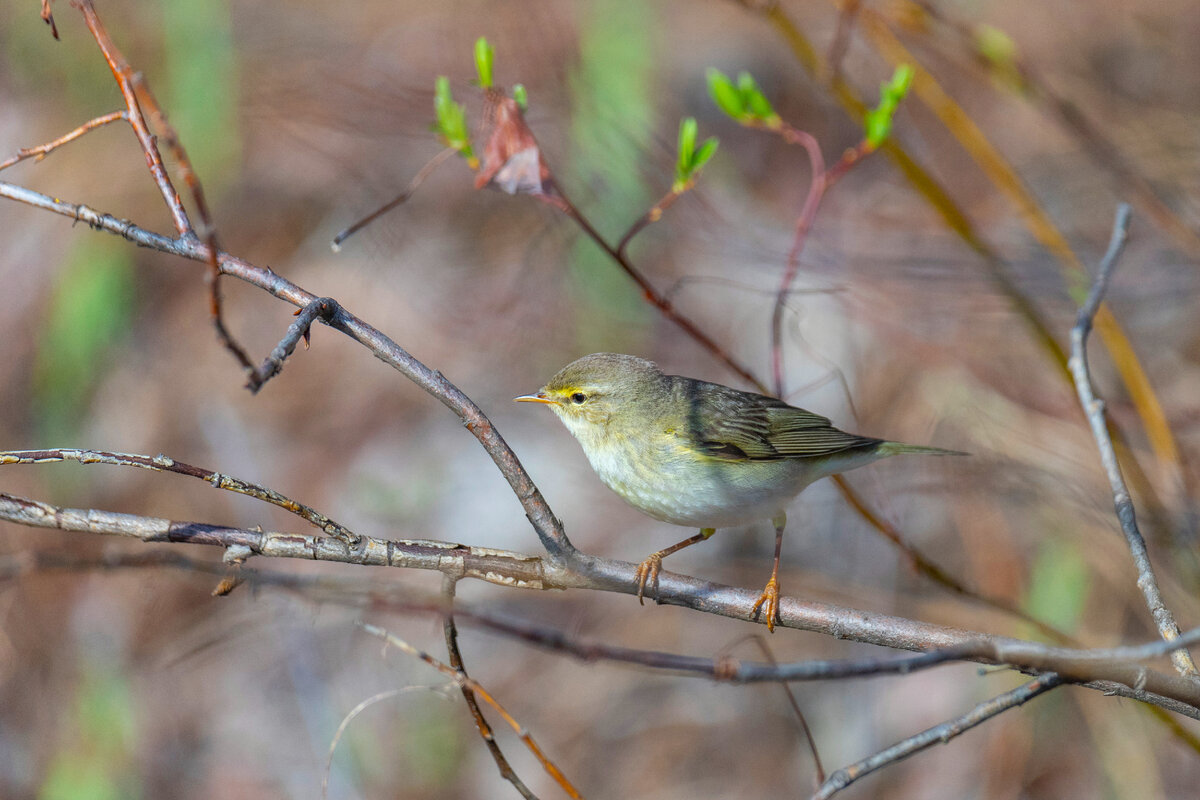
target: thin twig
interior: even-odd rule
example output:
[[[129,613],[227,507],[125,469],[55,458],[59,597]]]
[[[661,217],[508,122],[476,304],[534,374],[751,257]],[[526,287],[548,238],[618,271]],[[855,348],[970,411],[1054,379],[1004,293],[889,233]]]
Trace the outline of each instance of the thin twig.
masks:
[[[111,70],[126,103],[129,121],[145,155],[152,176],[161,193],[181,237],[197,236],[163,163],[155,135],[151,133],[141,105],[144,101],[174,157],[193,198],[202,226],[199,236],[205,245],[211,318],[221,343],[246,370],[252,369],[253,365],[245,351],[230,334],[223,321],[219,285],[221,272],[218,262],[219,244],[201,184],[177,135],[141,73],[135,71],[116,46],[100,19],[91,0],[74,0]]]
[[[619,241],[615,253],[627,258],[626,250],[629,244],[635,236],[651,224],[658,222],[664,214],[684,192],[691,188],[691,181],[686,186],[677,191],[674,188],[653,205],[637,220],[633,223]],[[669,291],[661,295],[664,300],[668,299]]]
[[[523,782],[513,769],[502,751],[491,727],[482,713],[474,692],[467,682],[459,683],[461,692],[475,722],[476,726],[503,778],[511,783],[521,796],[527,800],[537,800],[536,796]],[[448,575],[443,575],[442,596],[446,606],[446,611],[443,617],[443,629],[450,666],[459,672],[464,678],[468,677],[458,644],[458,634],[454,619],[453,608],[457,579]]]
[[[1048,674],[982,703],[964,715],[921,732],[867,758],[834,772],[818,791],[812,796],[812,800],[826,800],[862,777],[906,758],[939,743],[943,743],[1005,711],[1023,704],[1063,683],[1062,677],[1052,674]]]
[[[762,391],[766,391],[765,385],[745,366],[739,362],[692,320],[677,309],[633,264],[626,255],[611,246],[582,213],[563,195],[558,203],[550,203],[563,210],[597,246],[601,248],[640,288],[644,298],[681,329],[692,339],[738,376]]]
[[[365,347],[378,358],[401,373],[456,414],[480,443],[506,479],[551,558],[557,560],[575,558],[578,554],[540,491],[526,472],[515,454],[479,407],[457,387],[437,371],[426,366],[377,329],[352,314],[343,307],[331,326]],[[139,245],[204,263],[208,261],[208,249],[194,237],[170,238],[80,204],[73,204],[12,184],[0,182],[0,197],[5,197],[85,223],[94,229],[111,232]],[[318,298],[280,275],[223,252],[218,260],[222,272],[262,289],[276,297],[299,307],[306,306]]]
[[[580,799],[580,794],[561,771],[545,754],[532,737],[503,706],[499,704],[484,687],[461,671],[448,665],[381,628],[365,623],[358,623],[364,631],[381,639],[386,643],[428,664],[452,680],[461,687],[468,687],[480,698],[494,709],[514,731],[547,772],[571,798]]]
[[[42,0],[42,6],[40,15],[42,19],[51,29],[52,36],[56,41],[60,38],[50,5],[51,0]]]
[[[788,701],[814,762],[814,779],[817,786],[824,782],[826,776],[815,738],[791,686],[786,682],[779,683]],[[735,645],[743,641],[751,641],[770,665],[778,667],[779,665],[769,644],[761,634],[754,633],[745,636],[725,648],[717,654],[718,662],[725,665],[738,663],[727,654]]]
[[[1180,631],[1172,613],[1164,604],[1144,540],[1138,527],[1133,503],[1123,478],[1106,425],[1104,402],[1095,395],[1086,352],[1087,339],[1115,268],[1128,237],[1131,212],[1129,205],[1122,203],[1117,210],[1109,247],[1101,262],[1098,275],[1071,331],[1072,355],[1069,363],[1073,374],[1079,399],[1099,449],[1101,460],[1111,488],[1115,509],[1138,575],[1137,584],[1142,593],[1159,632],[1164,640],[1170,641],[1179,637]],[[1176,668],[1182,675],[1196,675],[1196,666],[1187,650],[1181,648],[1171,655]]]
[[[257,393],[267,382],[281,371],[285,360],[293,353],[299,341],[303,338],[307,348],[312,324],[319,318],[328,324],[340,310],[339,304],[331,298],[317,298],[295,313],[296,318],[289,326],[284,336],[260,366],[251,371],[246,386],[253,393]]]
[[[305,520],[330,536],[338,539],[353,547],[361,538],[349,529],[321,513],[274,490],[224,474],[181,462],[161,454],[154,456],[78,449],[57,448],[48,450],[0,451],[0,466],[12,464],[37,464],[70,461],[86,465],[97,464],[133,467],[159,472],[169,472],[199,479],[216,488],[239,493],[281,508]]]
[[[454,148],[445,148],[433,157],[419,170],[406,188],[398,195],[373,212],[344,229],[333,238],[331,246],[335,253],[340,251],[342,243],[352,235],[393,209],[407,201],[427,178],[449,157],[457,152]]]
[[[15,155],[0,163],[0,171],[26,159],[35,158],[39,161],[55,149],[79,138],[89,132],[116,121],[129,119],[128,111],[115,111],[95,118],[59,138],[43,144],[27,148],[20,149]]]
[[[788,254],[784,273],[775,297],[770,325],[771,361],[774,390],[777,397],[786,396],[783,374],[782,337],[782,320],[786,300],[799,269],[799,260],[826,189],[826,164],[819,144],[815,137],[807,132],[786,125],[778,130],[787,142],[803,147],[809,158],[811,170],[810,184],[800,214],[797,219],[793,242]]]
[[[327,754],[326,764],[322,776],[322,798],[327,798],[329,780],[332,770],[333,759],[336,749],[349,725],[363,712],[372,706],[389,699],[405,694],[418,691],[436,691],[436,687],[418,686],[407,686],[380,692],[365,699],[348,712],[339,724],[331,740]]]

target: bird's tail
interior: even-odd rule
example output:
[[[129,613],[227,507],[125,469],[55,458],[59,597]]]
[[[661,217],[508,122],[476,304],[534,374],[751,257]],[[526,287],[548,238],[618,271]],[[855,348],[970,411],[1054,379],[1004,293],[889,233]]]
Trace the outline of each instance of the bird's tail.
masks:
[[[881,456],[888,456],[906,454],[931,455],[945,455],[964,456],[969,454],[965,452],[928,446],[906,444],[900,442],[886,441],[879,446],[877,453]]]

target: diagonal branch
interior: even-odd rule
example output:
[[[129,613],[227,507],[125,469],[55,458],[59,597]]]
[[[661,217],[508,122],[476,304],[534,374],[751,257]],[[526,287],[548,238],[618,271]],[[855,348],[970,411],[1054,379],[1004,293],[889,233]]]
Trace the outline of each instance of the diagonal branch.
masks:
[[[439,661],[426,652],[414,647],[403,640],[376,626],[364,623],[358,623],[364,631],[381,639],[386,643],[424,662],[449,678],[465,690],[471,691],[494,709],[514,731],[546,771],[559,785],[569,797],[581,800],[581,795],[561,771],[546,755],[528,732],[482,685],[470,678],[460,669],[456,669]]]
[[[1138,527],[1132,500],[1123,478],[1106,425],[1104,402],[1096,396],[1092,383],[1086,349],[1088,335],[1128,236],[1131,208],[1123,203],[1118,207],[1109,246],[1087,300],[1079,312],[1077,321],[1071,332],[1072,353],[1070,363],[1080,401],[1099,449],[1102,463],[1110,484],[1116,513],[1131,553],[1138,576],[1137,582],[1161,636],[1166,641],[1177,639],[1181,633],[1172,613],[1164,604],[1144,540]],[[1172,652],[1172,660],[1180,674],[1192,676],[1197,674],[1196,666],[1186,648]]]
[[[943,743],[1005,711],[1023,704],[1063,683],[1062,677],[1050,673],[980,704],[964,715],[921,732],[867,758],[834,772],[818,791],[812,796],[812,800],[826,800],[862,777],[906,758],[939,743]]]
[[[40,145],[21,149],[13,156],[0,162],[0,171],[30,158],[34,158],[39,161],[54,150],[79,138],[91,131],[120,120],[129,120],[129,111],[115,111],[95,118],[58,138]]]
[[[83,464],[101,464],[132,467],[161,472],[169,472],[199,479],[214,487],[245,495],[281,508],[302,518],[328,535],[354,546],[360,537],[340,524],[310,507],[268,488],[227,475],[178,461],[162,454],[152,457],[144,455],[87,450],[58,448],[56,449],[20,451],[0,451],[0,466],[10,464],[36,464],[71,461]]]
[[[461,692],[478,730],[488,749],[502,777],[513,785],[519,794],[527,800],[538,800],[535,794],[524,784],[504,755],[495,737],[493,730],[480,709],[475,693],[468,682],[459,683]],[[469,678],[459,649],[457,628],[454,618],[453,607],[457,580],[451,576],[443,575],[442,592],[446,608],[443,618],[443,629],[448,655],[449,665],[464,678]]]
[[[379,359],[398,371],[455,413],[480,443],[508,482],[552,560],[575,558],[577,552],[543,496],[511,449],[480,408],[456,386],[441,374],[422,363],[377,329],[340,306],[334,316],[326,324],[343,333],[366,348]],[[142,228],[132,222],[99,212],[85,205],[68,203],[16,185],[0,182],[0,197],[5,197],[85,223],[94,229],[111,232],[139,245],[207,264],[209,250],[194,237],[184,236],[174,239]],[[305,307],[319,298],[278,274],[226,253],[219,253],[218,260],[222,273],[238,278],[298,307]]]

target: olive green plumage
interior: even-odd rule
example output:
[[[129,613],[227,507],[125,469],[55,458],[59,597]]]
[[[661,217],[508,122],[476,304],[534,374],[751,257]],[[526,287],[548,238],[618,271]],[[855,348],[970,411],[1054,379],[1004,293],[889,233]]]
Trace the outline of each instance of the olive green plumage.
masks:
[[[826,418],[777,399],[687,377],[665,374],[652,362],[630,355],[599,353],[581,358],[560,370],[535,394],[516,398],[520,401],[547,403],[577,439],[600,479],[630,504],[655,518],[681,525],[711,529],[772,518],[781,533],[786,505],[812,481],[897,454],[958,454],[954,451],[889,441],[840,431]],[[643,571],[655,576],[658,562],[669,551],[660,551],[643,563]]]

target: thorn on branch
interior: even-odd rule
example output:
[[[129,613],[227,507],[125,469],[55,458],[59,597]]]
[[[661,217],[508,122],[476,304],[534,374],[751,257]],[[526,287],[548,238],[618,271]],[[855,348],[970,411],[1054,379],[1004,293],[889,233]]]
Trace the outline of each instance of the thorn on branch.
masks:
[[[296,320],[290,324],[284,336],[259,367],[251,369],[246,386],[252,393],[256,393],[273,377],[281,371],[285,360],[293,353],[299,341],[304,339],[306,350],[309,345],[311,326],[318,318],[329,324],[341,311],[340,305],[333,298],[316,298],[296,312]]]

